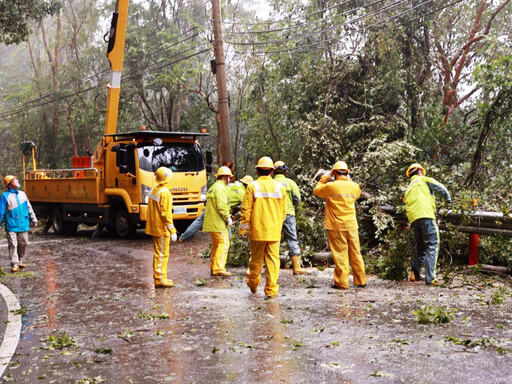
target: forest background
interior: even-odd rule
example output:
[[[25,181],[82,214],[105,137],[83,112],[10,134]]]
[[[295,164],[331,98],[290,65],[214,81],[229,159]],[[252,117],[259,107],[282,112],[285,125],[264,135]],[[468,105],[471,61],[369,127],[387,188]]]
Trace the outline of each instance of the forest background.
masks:
[[[389,215],[379,210],[380,205],[402,206],[401,198],[408,182],[404,172],[412,162],[422,162],[429,175],[444,183],[453,195],[452,211],[467,212],[476,209],[510,213],[512,202],[511,176],[512,170],[512,6],[509,1],[462,0],[362,0],[334,1],[268,0],[262,12],[251,1],[221,1],[230,105],[231,137],[237,177],[254,173],[253,167],[258,158],[265,155],[285,162],[291,169],[288,176],[296,180],[304,196],[297,219],[306,262],[313,252],[326,249],[321,201],[312,196],[313,176],[319,168],[327,169],[339,159],[348,162],[354,180],[373,197],[361,202],[370,209],[360,214],[362,244],[370,269],[385,277],[403,279],[412,252],[410,231],[402,231]],[[71,157],[92,152],[103,133],[109,68],[104,39],[116,1],[92,0],[5,0],[0,3],[1,52],[0,57],[0,174],[21,173],[21,141],[35,141],[37,163],[44,168],[70,168]],[[211,5],[209,0],[151,0],[130,2],[118,127],[119,132],[135,131],[144,125],[149,129],[167,131],[197,131],[205,127],[212,135],[201,144],[216,150],[216,86],[211,64],[213,58]],[[501,265],[511,265],[512,246],[510,240],[495,236],[481,238],[481,261]],[[467,236],[452,229],[442,233],[442,262],[446,265],[461,263],[467,256]],[[234,254],[244,254],[236,236],[233,242]]]

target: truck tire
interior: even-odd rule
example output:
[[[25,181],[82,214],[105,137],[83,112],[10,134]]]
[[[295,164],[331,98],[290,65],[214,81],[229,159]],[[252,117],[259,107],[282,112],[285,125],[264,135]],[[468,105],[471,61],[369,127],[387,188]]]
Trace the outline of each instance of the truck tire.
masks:
[[[114,224],[115,232],[119,238],[130,238],[134,237],[137,228],[135,223],[133,223],[129,214],[125,207],[121,207],[116,210],[115,215],[115,220]]]
[[[55,234],[62,235],[68,235],[70,236],[75,234],[78,228],[78,223],[74,222],[64,221],[62,211],[59,207],[53,210],[51,219],[52,221],[52,226]]]

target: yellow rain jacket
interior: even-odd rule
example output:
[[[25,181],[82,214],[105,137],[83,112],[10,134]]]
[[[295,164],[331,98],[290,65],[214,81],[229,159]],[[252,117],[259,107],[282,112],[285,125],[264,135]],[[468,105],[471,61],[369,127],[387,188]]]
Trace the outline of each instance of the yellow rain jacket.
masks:
[[[245,194],[245,189],[241,182],[237,181],[235,183],[231,184],[228,185],[229,191],[228,195],[229,197],[229,206],[230,210],[233,210],[242,204],[243,199]]]
[[[222,180],[217,180],[210,188],[207,193],[207,199],[205,216],[202,230],[205,232],[228,232],[227,222],[230,217],[229,203],[228,198],[228,188]]]
[[[294,203],[297,204],[301,201],[300,191],[297,185],[293,180],[286,177],[282,174],[278,174],[274,176],[274,180],[282,184],[285,190],[287,197],[287,205],[286,214],[295,216],[295,212]]]
[[[405,192],[403,201],[406,205],[406,212],[409,222],[412,223],[416,220],[421,218],[425,218],[436,219],[436,211],[435,213],[436,204],[434,192],[438,192],[442,194],[445,199],[450,202],[451,198],[449,193],[445,186],[432,178],[424,176],[414,175],[411,179],[410,183]]]
[[[172,213],[172,194],[166,185],[157,185],[151,192],[149,196],[147,218],[145,232],[146,234],[157,237],[169,236],[176,232],[173,222]]]
[[[249,230],[249,236],[250,240],[263,241],[280,241],[282,227],[286,214],[286,195],[283,186],[279,183],[275,181],[269,176],[260,176],[257,180],[247,186],[241,209],[242,216],[241,217],[239,233],[243,235]]]
[[[316,185],[313,192],[317,196],[326,200],[325,207],[325,211],[324,228],[328,230],[343,231],[348,231],[358,229],[355,207],[355,201],[359,198],[361,193],[359,185],[346,177],[340,176],[333,182],[328,182],[331,175],[324,175]]]

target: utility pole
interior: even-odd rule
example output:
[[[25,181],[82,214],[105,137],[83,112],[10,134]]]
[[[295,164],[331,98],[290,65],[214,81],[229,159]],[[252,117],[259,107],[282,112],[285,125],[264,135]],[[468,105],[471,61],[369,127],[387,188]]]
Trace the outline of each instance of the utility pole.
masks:
[[[212,0],[213,31],[214,33],[214,52],[216,64],[216,80],[217,84],[219,121],[218,128],[218,141],[220,149],[218,152],[219,162],[221,165],[229,161],[233,161],[232,156],[229,116],[228,95],[226,81],[226,74],[224,50],[223,46],[222,23],[220,4],[220,0]]]

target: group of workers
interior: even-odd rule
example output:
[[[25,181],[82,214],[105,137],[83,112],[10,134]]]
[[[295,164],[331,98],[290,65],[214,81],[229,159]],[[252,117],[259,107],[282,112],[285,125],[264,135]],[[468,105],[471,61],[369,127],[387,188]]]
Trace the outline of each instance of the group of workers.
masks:
[[[307,273],[301,266],[301,253],[298,241],[295,217],[295,209],[301,198],[297,184],[285,175],[289,169],[283,161],[273,162],[271,158],[266,156],[259,159],[255,169],[258,176],[256,180],[247,175],[235,183],[229,183],[233,176],[232,170],[228,165],[220,167],[215,176],[217,181],[208,189],[206,207],[203,213],[182,235],[179,240],[184,242],[199,230],[210,233],[212,244],[210,263],[211,276],[232,276],[225,268],[230,245],[230,228],[233,223],[232,216],[239,208],[241,212],[239,234],[249,239],[250,257],[247,273],[247,284],[252,293],[256,293],[261,282],[261,274],[264,262],[266,269],[266,281],[263,293],[269,298],[275,297],[279,289],[278,280],[280,268],[280,238],[287,240],[294,276]],[[364,288],[367,282],[364,262],[361,256],[355,205],[361,194],[360,186],[350,179],[348,164],[338,160],[330,170],[322,175],[313,190],[314,195],[325,200],[325,212],[324,225],[335,266],[334,271],[334,288],[349,289],[350,266],[355,287]],[[406,208],[407,217],[415,233],[416,248],[412,260],[409,280],[413,282],[424,281],[428,285],[437,285],[436,268],[440,242],[435,210],[436,204],[434,193],[438,193],[450,204],[451,198],[445,186],[434,179],[426,176],[426,171],[421,164],[414,163],[407,169],[406,174],[410,181],[403,198]],[[146,233],[153,237],[153,263],[155,288],[174,287],[173,281],[167,277],[170,242],[179,241],[172,217],[172,195],[167,185],[172,178],[172,170],[161,166],[155,173],[156,186],[150,192],[147,212]],[[0,225],[5,224],[12,273],[26,267],[24,259],[31,221],[37,227],[37,218],[25,193],[19,189],[21,185],[15,176],[9,175],[3,179],[6,190],[0,197]],[[419,273],[424,265],[425,279]]]
[[[208,189],[206,207],[203,213],[180,237],[179,241],[186,241],[199,230],[210,233],[212,244],[210,263],[211,275],[228,277],[232,274],[225,269],[230,243],[230,228],[233,224],[232,215],[239,207],[241,212],[239,234],[249,239],[250,257],[247,273],[247,284],[252,293],[256,293],[261,282],[261,274],[264,262],[266,279],[264,291],[267,298],[275,297],[279,289],[278,280],[280,268],[280,242],[282,237],[287,240],[294,275],[307,273],[301,266],[301,255],[297,234],[295,218],[295,207],[300,201],[300,192],[297,184],[285,176],[289,168],[281,160],[274,163],[270,157],[261,157],[255,167],[258,177],[255,181],[248,174],[237,182],[230,184],[233,173],[229,166],[221,166],[216,174],[216,182]],[[351,180],[347,163],[338,160],[331,170],[322,175],[312,191],[315,195],[325,200],[325,212],[324,225],[335,266],[334,271],[334,288],[349,289],[350,266],[352,269],[354,287],[366,288],[365,265],[360,250],[355,204],[362,194],[358,184]],[[403,198],[408,219],[415,231],[416,247],[411,264],[410,282],[424,281],[420,274],[421,268],[425,265],[425,284],[430,285],[439,285],[435,272],[439,248],[439,232],[436,222],[434,193],[439,192],[449,203],[451,199],[448,189],[434,179],[425,176],[426,171],[420,164],[414,163],[407,169],[406,176],[411,179]],[[178,240],[172,221],[172,195],[166,186],[173,172],[163,167],[156,171],[157,186],[153,189],[148,206],[148,220],[145,231],[154,237],[154,271],[155,287],[173,287],[173,282],[167,278],[167,263],[169,255],[169,242]]]

